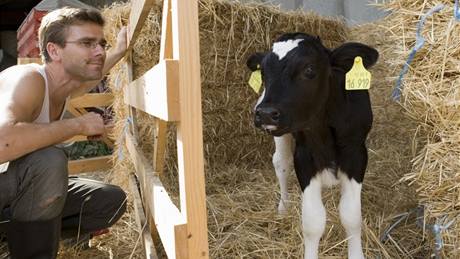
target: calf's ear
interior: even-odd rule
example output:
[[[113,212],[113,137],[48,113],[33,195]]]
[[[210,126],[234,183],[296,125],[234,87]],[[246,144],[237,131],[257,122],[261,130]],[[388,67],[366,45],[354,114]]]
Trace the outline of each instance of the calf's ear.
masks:
[[[350,43],[346,43],[337,48],[332,51],[331,56],[331,62],[332,66],[336,67],[340,67],[346,71],[350,70],[354,62],[355,57],[358,56],[362,57],[364,66],[368,68],[372,66],[377,62],[379,55],[378,51],[375,49],[366,45],[359,43],[352,42]]]
[[[250,56],[249,57],[246,62],[246,64],[251,71],[255,71],[255,70],[259,69],[259,64],[260,66],[261,62],[265,55],[265,53],[256,52]]]

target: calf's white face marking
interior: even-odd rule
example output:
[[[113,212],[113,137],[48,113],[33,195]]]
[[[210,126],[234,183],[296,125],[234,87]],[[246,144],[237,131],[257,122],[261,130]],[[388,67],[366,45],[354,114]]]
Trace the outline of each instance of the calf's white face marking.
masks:
[[[279,60],[282,60],[287,54],[289,52],[295,48],[298,47],[299,42],[303,41],[303,39],[299,39],[291,40],[293,39],[285,41],[277,42],[276,42],[273,44],[272,51],[274,53],[278,56]]]

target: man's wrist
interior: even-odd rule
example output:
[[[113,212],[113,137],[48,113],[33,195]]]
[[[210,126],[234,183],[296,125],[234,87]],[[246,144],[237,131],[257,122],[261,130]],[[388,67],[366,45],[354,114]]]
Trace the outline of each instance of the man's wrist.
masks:
[[[70,122],[70,127],[72,130],[72,135],[80,135],[83,131],[83,126],[78,117],[77,118],[73,118],[68,120],[69,124]]]

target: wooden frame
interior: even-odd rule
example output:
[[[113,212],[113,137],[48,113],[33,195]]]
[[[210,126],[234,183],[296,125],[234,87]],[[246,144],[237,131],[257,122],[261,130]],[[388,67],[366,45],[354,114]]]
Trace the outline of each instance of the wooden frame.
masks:
[[[128,52],[126,60],[129,84],[124,87],[125,104],[130,105],[130,115],[133,122],[131,129],[125,136],[126,146],[136,170],[135,174],[139,185],[130,184],[136,197],[142,197],[143,210],[136,215],[140,223],[145,216],[152,232],[157,230],[168,258],[185,258],[190,259],[209,258],[209,252],[207,234],[207,219],[205,193],[202,126],[200,68],[199,57],[198,0],[163,0],[163,9],[162,32],[159,63],[138,79],[132,81],[131,49],[153,4],[153,0],[133,0],[128,28]],[[161,183],[159,176],[163,169],[166,140],[166,123],[177,123],[177,141],[180,199],[180,209],[175,206]],[[136,108],[156,117],[156,126],[154,156],[151,162],[144,156],[137,143]],[[150,238],[143,235],[143,243],[145,247],[151,247]],[[146,258],[153,258],[148,253]]]

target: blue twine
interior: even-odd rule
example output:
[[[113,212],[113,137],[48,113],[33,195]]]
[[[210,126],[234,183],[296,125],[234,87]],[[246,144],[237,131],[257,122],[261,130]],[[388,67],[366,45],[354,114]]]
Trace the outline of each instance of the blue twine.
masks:
[[[427,17],[432,15],[433,13],[441,11],[445,6],[444,4],[438,4],[432,8],[426,13],[421,17],[416,30],[416,42],[408,57],[407,61],[406,61],[397,81],[394,89],[391,96],[393,100],[398,101],[400,100],[402,89],[402,81],[404,76],[407,72],[409,68],[409,65],[412,61],[415,56],[416,52],[424,45],[425,40],[421,34]]]
[[[426,225],[424,221],[424,210],[426,209],[421,205],[416,208],[409,211],[410,212],[403,213],[395,217],[396,220],[395,223],[388,227],[384,232],[380,240],[381,242],[385,242],[388,238],[392,230],[404,220],[408,218],[412,213],[416,213],[416,225],[420,228],[424,229],[424,227],[431,230],[434,235],[435,239],[435,251],[434,251],[436,259],[441,259],[441,253],[444,243],[441,235],[442,231],[446,230],[454,223],[455,219],[450,220],[452,221],[447,222],[447,216],[443,216],[441,219],[437,219],[435,224],[431,225],[430,224]]]
[[[443,241],[441,233],[442,231],[447,229],[454,223],[454,219],[449,222],[446,222],[448,216],[444,216],[441,220],[437,221],[434,225],[430,226],[432,231],[435,236],[435,257],[436,259],[440,259],[441,257],[441,252],[443,245]]]
[[[458,8],[458,0],[455,0],[454,9],[454,16],[457,21],[460,21],[460,12]]]
[[[123,134],[120,136],[119,137],[117,142],[119,143],[118,155],[118,159],[119,161],[123,160],[124,156],[123,155],[123,150],[122,145],[121,145],[124,139],[124,138],[128,132],[129,123],[130,124],[134,123],[131,117],[127,117],[123,128]]]

